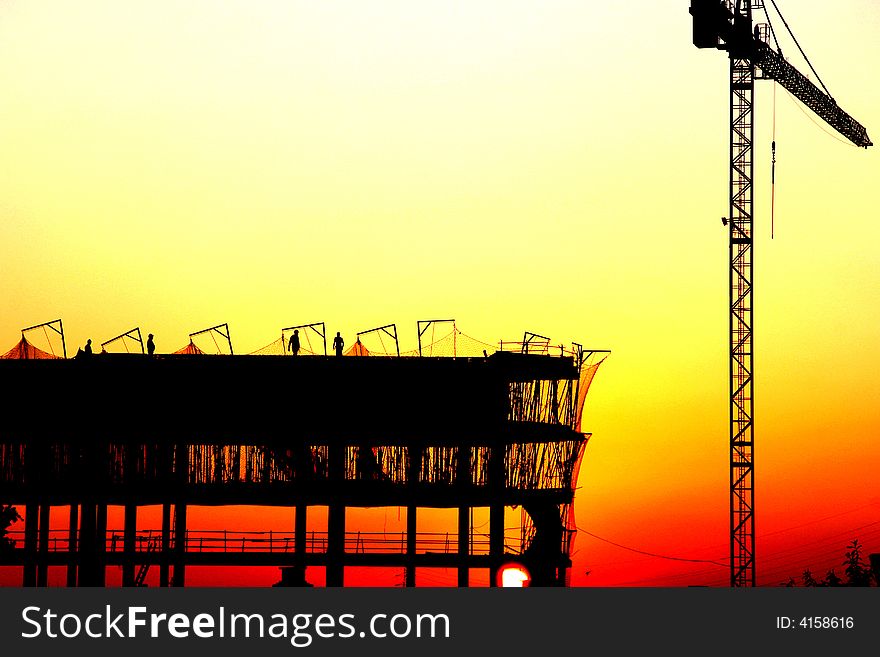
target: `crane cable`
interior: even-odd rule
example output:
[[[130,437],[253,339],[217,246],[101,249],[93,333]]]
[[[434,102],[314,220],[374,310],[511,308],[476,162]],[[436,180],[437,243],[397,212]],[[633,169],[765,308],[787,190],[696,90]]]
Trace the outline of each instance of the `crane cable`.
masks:
[[[775,0],[771,0],[772,5],[782,21],[792,39],[806,62],[815,76],[817,80],[831,100],[834,100],[832,95],[823,82],[804,51],[801,47],[784,17],[781,13],[776,4]]]
[[[776,153],[776,90],[777,84],[773,84],[773,91],[772,139],[771,144],[771,239],[774,239],[775,233],[775,175]],[[767,21],[768,30],[773,40],[780,55],[782,55],[782,48],[776,35],[766,4],[763,11]],[[794,40],[794,36],[781,13],[773,0],[771,0],[776,11],[788,30]]]
[[[772,156],[771,163],[771,239],[774,239],[775,233],[775,177],[776,153],[776,83],[773,86],[773,108],[772,131],[771,152]]]

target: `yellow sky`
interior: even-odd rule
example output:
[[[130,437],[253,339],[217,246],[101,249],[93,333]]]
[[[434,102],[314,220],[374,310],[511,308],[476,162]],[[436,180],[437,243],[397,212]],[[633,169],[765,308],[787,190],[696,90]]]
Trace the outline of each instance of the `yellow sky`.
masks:
[[[135,326],[155,334],[159,352],[183,347],[190,332],[228,321],[237,354],[251,352],[274,340],[284,326],[322,320],[351,340],[357,331],[396,321],[404,349],[415,347],[417,319],[455,316],[462,331],[484,340],[517,339],[524,329],[614,352],[595,380],[583,427],[594,432],[581,473],[577,516],[582,527],[622,544],[658,553],[714,558],[727,554],[727,235],[719,219],[727,213],[728,66],[725,54],[692,47],[687,2],[355,2],[111,0],[7,1],[0,5],[0,270],[4,293],[0,335],[11,348],[23,327],[61,317],[71,350],[91,338],[97,344]],[[876,482],[880,348],[877,186],[880,170],[875,150],[861,151],[824,133],[781,88],[776,95],[776,239],[769,240],[769,164],[774,102],[771,83],[761,82],[756,98],[756,452],[758,535],[874,503],[839,520],[844,530],[878,516],[880,488]],[[870,0],[823,2],[777,3],[838,103],[880,138],[880,9]],[[581,535],[575,575],[578,583],[621,583],[631,554]],[[808,72],[789,40],[783,50],[801,71]],[[637,567],[668,567],[649,560]]]

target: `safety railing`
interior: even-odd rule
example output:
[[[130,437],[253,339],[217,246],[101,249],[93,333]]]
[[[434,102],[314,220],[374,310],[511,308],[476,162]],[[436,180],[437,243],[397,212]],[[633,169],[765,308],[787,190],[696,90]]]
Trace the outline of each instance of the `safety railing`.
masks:
[[[191,553],[293,553],[297,550],[294,532],[206,530],[187,530],[185,538],[185,551]],[[407,554],[407,537],[405,532],[373,532],[355,531],[344,534],[344,548],[346,553],[359,554]],[[449,532],[416,532],[415,537],[415,552],[422,554],[427,553],[458,554],[458,534]],[[137,530],[133,547],[137,554],[162,550],[162,530]],[[70,540],[67,529],[49,531],[45,549],[50,552],[70,552]],[[305,538],[305,552],[310,553],[326,553],[328,546],[328,532],[308,531]],[[473,533],[468,538],[469,554],[489,554],[489,533]],[[120,553],[124,551],[124,531],[110,528],[106,533],[105,552]],[[505,529],[505,550],[519,550],[520,528]],[[7,535],[14,543],[16,549],[24,549],[24,531],[10,531]],[[176,550],[174,532],[169,536],[169,550]]]

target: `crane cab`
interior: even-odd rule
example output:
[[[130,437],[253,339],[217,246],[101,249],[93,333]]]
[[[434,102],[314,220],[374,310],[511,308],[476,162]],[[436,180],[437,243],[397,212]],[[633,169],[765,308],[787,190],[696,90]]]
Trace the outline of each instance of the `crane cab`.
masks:
[[[691,0],[689,12],[693,17],[693,44],[698,48],[719,48],[722,32],[729,29],[732,16],[724,0]]]

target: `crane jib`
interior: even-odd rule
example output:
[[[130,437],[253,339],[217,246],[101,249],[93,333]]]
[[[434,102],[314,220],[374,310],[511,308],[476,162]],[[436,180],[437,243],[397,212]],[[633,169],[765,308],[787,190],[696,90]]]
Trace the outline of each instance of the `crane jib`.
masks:
[[[838,106],[836,102],[790,64],[778,53],[765,44],[758,42],[753,62],[760,69],[764,77],[778,82],[818,116],[839,133],[857,146],[866,148],[873,145],[867,134],[866,128]]]

